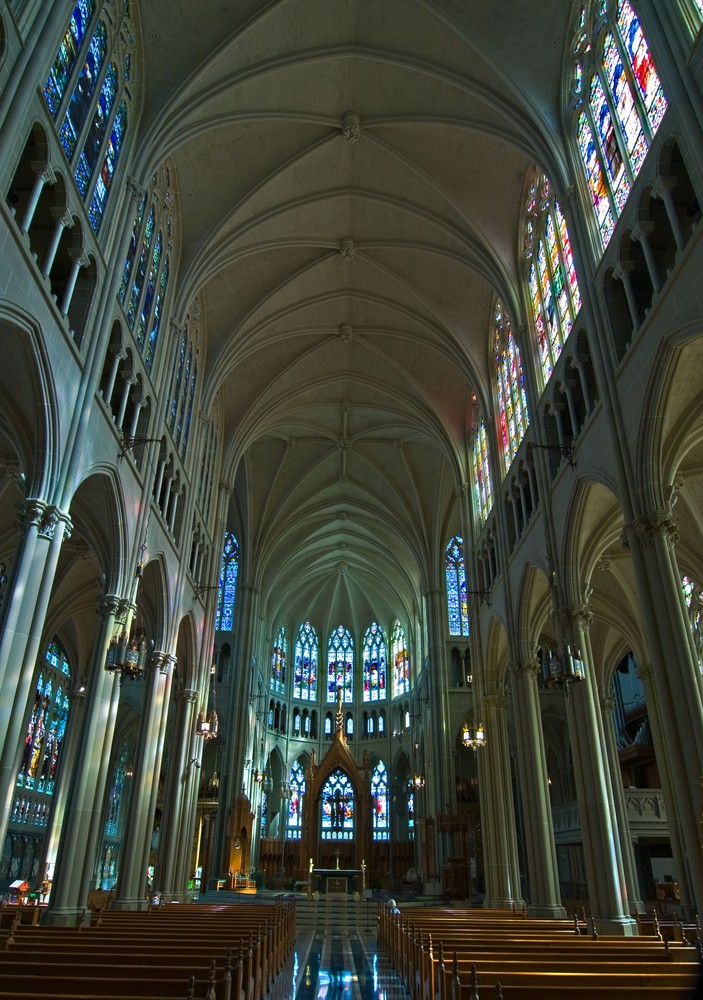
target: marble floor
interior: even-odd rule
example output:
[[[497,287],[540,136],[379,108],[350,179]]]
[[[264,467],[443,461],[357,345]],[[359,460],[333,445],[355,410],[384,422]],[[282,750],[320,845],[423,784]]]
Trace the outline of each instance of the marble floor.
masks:
[[[342,931],[332,929],[324,933],[319,930],[299,933],[296,942],[295,952],[276,984],[275,994],[276,1000],[401,1000],[408,997],[397,976],[378,952],[376,944],[376,928],[372,931],[356,929]]]

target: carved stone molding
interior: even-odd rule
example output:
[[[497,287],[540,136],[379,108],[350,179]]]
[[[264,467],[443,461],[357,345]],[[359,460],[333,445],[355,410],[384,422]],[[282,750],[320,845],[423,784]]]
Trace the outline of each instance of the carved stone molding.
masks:
[[[345,115],[342,126],[342,134],[345,140],[351,144],[355,144],[360,139],[360,121],[357,114],[350,112]]]
[[[662,510],[657,510],[633,519],[632,527],[640,545],[643,549],[652,547],[657,538],[662,538],[671,549],[679,541],[679,530],[670,512]]]

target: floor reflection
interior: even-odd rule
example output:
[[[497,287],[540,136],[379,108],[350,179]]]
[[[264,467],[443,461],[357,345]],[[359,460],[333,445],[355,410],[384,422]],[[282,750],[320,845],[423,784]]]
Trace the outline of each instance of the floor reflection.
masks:
[[[291,1000],[382,1000],[401,1000],[407,996],[396,975],[376,949],[375,934],[355,930],[343,935],[337,933],[325,935],[316,932],[298,940],[293,966]]]

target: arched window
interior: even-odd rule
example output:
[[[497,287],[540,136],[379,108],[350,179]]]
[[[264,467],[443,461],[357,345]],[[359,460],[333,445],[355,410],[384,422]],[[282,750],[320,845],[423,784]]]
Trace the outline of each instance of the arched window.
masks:
[[[59,141],[73,172],[76,184],[86,206],[91,227],[97,235],[100,229],[112,181],[122,147],[128,119],[127,105],[131,66],[131,45],[135,34],[130,24],[124,18],[122,26],[114,24],[112,6],[108,16],[94,19],[95,7],[93,0],[78,0],[43,88],[44,99],[51,116],[57,123]]]
[[[341,686],[343,693],[343,702],[352,702],[353,680],[353,640],[350,632],[344,625],[340,624],[331,635],[328,644],[327,665],[327,702],[334,702],[337,698],[337,689]]]
[[[302,833],[303,798],[305,791],[305,780],[304,771],[299,761],[294,761],[290,771],[289,778],[290,798],[288,804],[288,811],[286,827],[286,835],[288,839],[301,839]]]
[[[500,301],[497,301],[494,312],[495,371],[496,385],[496,396],[498,419],[498,439],[504,472],[508,471],[529,424],[529,418],[523,368],[518,345],[513,336],[509,318]]]
[[[405,633],[400,621],[395,620],[391,635],[391,644],[393,660],[393,691],[392,695],[394,698],[408,692],[410,688],[410,671],[409,658]]]
[[[371,794],[373,806],[372,823],[372,836],[374,840],[388,841],[390,837],[389,802],[388,779],[386,767],[383,762],[379,761],[372,774],[371,783]]]
[[[347,737],[352,738],[354,731],[354,723],[353,716],[351,712],[346,714],[345,723],[345,733]]]
[[[476,522],[480,527],[484,524],[493,506],[493,496],[488,449],[488,439],[484,421],[481,419],[474,436],[471,451],[471,462],[473,474],[472,492]]]
[[[52,796],[55,788],[58,763],[69,713],[69,690],[71,674],[70,665],[61,647],[55,641],[48,644],[38,675],[30,715],[25,732],[24,747],[16,782],[17,788],[44,796]],[[27,796],[25,810],[25,821],[35,825],[47,825],[39,820],[41,811],[49,809],[39,797]],[[48,819],[48,810],[43,818]]]
[[[381,735],[385,732],[385,712],[382,710],[379,715],[377,725],[378,730],[378,734]]]
[[[233,628],[234,608],[235,603],[239,556],[239,546],[235,535],[231,532],[225,532],[220,572],[218,605],[216,616],[216,629],[220,631],[231,632]]]
[[[173,203],[170,187],[170,170],[166,167],[154,177],[149,190],[140,201],[133,226],[130,242],[123,266],[118,296],[139,351],[143,356],[146,369],[151,373],[157,346],[169,278],[170,260],[168,252],[173,240]]]
[[[322,812],[321,817],[321,840],[354,840],[354,808],[355,804],[353,787],[349,778],[342,770],[338,768],[330,774],[321,791]]]
[[[412,789],[408,791],[407,806],[407,817],[408,837],[409,841],[414,839],[415,821],[415,793]]]
[[[293,712],[293,732],[294,736],[300,736],[301,730],[301,718],[299,709],[295,708]]]
[[[448,618],[449,635],[454,636],[469,636],[469,624],[466,575],[465,568],[463,538],[459,535],[455,535],[448,544],[445,555],[445,567],[447,594]]]
[[[332,735],[333,727],[333,721],[331,712],[325,715],[324,730],[325,736],[329,737]]]
[[[313,701],[317,699],[317,686],[319,643],[315,630],[308,620],[300,626],[295,646],[295,654],[293,688],[293,696],[298,699]]]
[[[527,281],[530,312],[537,343],[540,373],[543,387],[548,380],[581,307],[581,298],[566,221],[556,198],[552,195],[550,181],[539,169],[534,169],[530,180],[525,215],[524,253],[527,264]]]
[[[274,644],[272,652],[270,686],[272,690],[283,693],[285,691],[288,643],[286,625],[281,625],[278,631]]]
[[[667,102],[638,18],[629,0],[589,0],[578,12],[573,43],[574,65],[572,95],[577,142],[602,244],[606,247],[667,108]]]
[[[690,577],[683,575],[682,580],[682,591],[688,615],[694,646],[698,661],[699,670],[703,673],[703,591]]]
[[[363,642],[363,702],[382,700],[386,698],[386,675],[387,653],[385,640],[381,627],[374,621],[366,631]]]
[[[106,820],[104,832],[105,837],[115,838],[118,834],[120,814],[120,807],[122,803],[122,796],[128,763],[129,746],[126,739],[122,741],[114,766],[114,770],[108,796],[108,803]]]

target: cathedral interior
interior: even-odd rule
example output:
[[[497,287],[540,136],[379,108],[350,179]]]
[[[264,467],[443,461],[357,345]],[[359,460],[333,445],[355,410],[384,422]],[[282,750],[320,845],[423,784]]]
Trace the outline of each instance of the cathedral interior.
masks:
[[[4,0],[0,4],[0,653],[0,895],[30,894],[55,924],[76,922],[95,892],[125,910],[218,889],[324,892],[330,878],[358,894],[405,893],[556,917],[585,904],[609,933],[632,934],[635,915],[654,901],[686,915],[703,912],[701,829],[703,754],[703,52],[701,0],[507,0],[498,7],[487,0],[243,0],[235,4],[146,3],[139,0]]]

